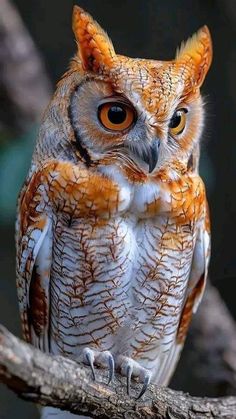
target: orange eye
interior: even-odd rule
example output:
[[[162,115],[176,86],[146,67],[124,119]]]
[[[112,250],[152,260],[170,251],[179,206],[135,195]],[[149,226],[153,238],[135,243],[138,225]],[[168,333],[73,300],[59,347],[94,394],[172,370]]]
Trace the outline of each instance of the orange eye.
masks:
[[[177,135],[181,134],[184,130],[186,123],[186,117],[187,109],[183,108],[182,109],[176,110],[170,122],[169,127],[170,133],[173,135]]]
[[[98,111],[98,116],[100,121],[105,128],[112,131],[121,131],[126,130],[131,127],[134,122],[135,118],[135,113],[133,109],[129,106],[125,104],[117,102],[108,102],[110,103],[105,103],[99,106]]]

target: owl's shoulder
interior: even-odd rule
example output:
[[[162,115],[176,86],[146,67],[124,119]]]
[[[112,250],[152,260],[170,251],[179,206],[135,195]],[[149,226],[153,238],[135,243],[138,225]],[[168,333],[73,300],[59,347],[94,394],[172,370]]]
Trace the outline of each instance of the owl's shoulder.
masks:
[[[22,209],[27,208],[26,213],[41,211],[50,212],[53,208],[60,212],[71,213],[78,218],[91,215],[103,217],[111,217],[130,212],[141,218],[149,218],[161,215],[169,215],[175,217],[181,222],[191,221],[200,217],[202,209],[206,202],[205,189],[203,182],[197,174],[189,173],[173,178],[162,173],[138,182],[132,182],[115,166],[107,166],[98,170],[90,170],[69,162],[53,160],[46,163],[36,170],[25,187],[21,196],[20,205]]]

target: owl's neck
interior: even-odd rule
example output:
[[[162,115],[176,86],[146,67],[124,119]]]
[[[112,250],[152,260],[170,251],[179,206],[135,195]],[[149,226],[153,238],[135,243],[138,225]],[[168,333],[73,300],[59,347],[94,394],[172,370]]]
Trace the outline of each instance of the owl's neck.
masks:
[[[96,168],[97,172],[104,174],[109,178],[113,180],[118,182],[122,179],[126,182],[131,186],[144,185],[161,182],[173,182],[180,179],[181,176],[185,175],[189,172],[191,174],[193,170],[193,167],[188,167],[188,162],[182,162],[177,160],[169,162],[156,170],[149,174],[148,167],[144,167],[123,159],[121,160],[118,159],[114,160],[102,159],[99,163]]]

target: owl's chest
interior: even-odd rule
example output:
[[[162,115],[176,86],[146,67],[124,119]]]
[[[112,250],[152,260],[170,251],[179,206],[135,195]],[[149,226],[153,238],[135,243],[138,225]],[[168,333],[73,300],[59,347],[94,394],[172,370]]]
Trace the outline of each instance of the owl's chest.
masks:
[[[55,334],[62,334],[69,328],[72,334],[78,335],[78,341],[79,345],[91,344],[95,338],[98,345],[106,349],[111,349],[121,334],[127,334],[127,341],[129,341],[131,330],[136,335],[142,332],[146,336],[152,335],[156,329],[164,338],[175,332],[184,299],[191,264],[194,241],[194,237],[182,233],[168,217],[156,217],[152,219],[142,219],[129,212],[119,216],[113,217],[107,222],[87,218],[75,220],[70,227],[66,227],[63,220],[58,219],[55,228],[54,239],[51,289],[52,303],[52,312],[54,319],[58,319],[58,329]]]
[[[55,335],[64,333],[68,328],[77,335],[79,344],[84,346],[95,339],[102,348],[110,349],[114,343],[114,335],[119,341],[119,334],[131,330],[140,330],[141,324],[146,329],[142,332],[147,336],[159,327],[159,334],[165,336],[164,331],[171,334],[175,331],[185,294],[191,263],[195,237],[195,232],[178,225],[170,212],[164,213],[158,212],[160,197],[158,186],[146,185],[135,189],[126,184],[121,186],[116,204],[116,211],[109,210],[109,198],[107,202],[107,211],[103,208],[101,213],[88,210],[87,214],[73,213],[73,218],[69,217],[69,226],[67,213],[55,216],[51,290],[52,302],[52,312],[54,319],[59,319]],[[89,209],[94,208],[90,204]]]
[[[80,305],[85,305],[94,300],[108,301],[121,298],[124,306],[128,308],[131,304],[141,303],[143,299],[147,299],[153,294],[167,293],[177,281],[181,286],[181,279],[185,280],[190,267],[195,236],[194,228],[191,230],[189,225],[183,226],[176,223],[176,219],[169,213],[158,213],[158,208],[163,199],[160,193],[158,185],[146,185],[135,188],[123,183],[120,188],[115,213],[110,210],[108,201],[107,210],[102,212],[101,216],[97,213],[74,217],[68,227],[67,218],[58,216],[55,221],[54,248],[54,263],[56,276],[66,277],[67,294],[68,298],[80,299]],[[62,279],[62,290],[65,283]]]
[[[93,305],[97,311],[103,313],[104,307],[114,310],[114,301],[117,308],[116,316],[121,317],[133,306],[142,304],[145,300],[147,305],[155,305],[161,293],[168,293],[178,281],[178,287],[185,281],[191,261],[194,238],[189,231],[185,232],[169,214],[153,214],[147,209],[158,202],[159,196],[158,186],[146,186],[134,189],[125,185],[120,191],[116,212],[113,214],[108,211],[99,218],[99,214],[74,218],[69,227],[65,222],[65,218],[58,217],[55,224],[54,247],[54,274],[61,283],[60,289],[64,291],[64,299],[76,307]]]

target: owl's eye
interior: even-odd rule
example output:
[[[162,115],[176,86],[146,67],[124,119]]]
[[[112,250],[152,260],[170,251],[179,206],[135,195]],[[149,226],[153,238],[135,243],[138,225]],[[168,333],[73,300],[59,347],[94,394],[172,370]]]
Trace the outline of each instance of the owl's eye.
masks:
[[[98,108],[98,117],[103,126],[107,129],[113,131],[122,131],[126,130],[131,127],[134,122],[135,118],[135,113],[133,109],[129,106],[125,104],[117,102],[111,102],[102,104]]]
[[[172,135],[178,135],[182,133],[185,127],[186,123],[186,117],[187,109],[184,108],[176,110],[171,119],[169,125],[169,130]]]

